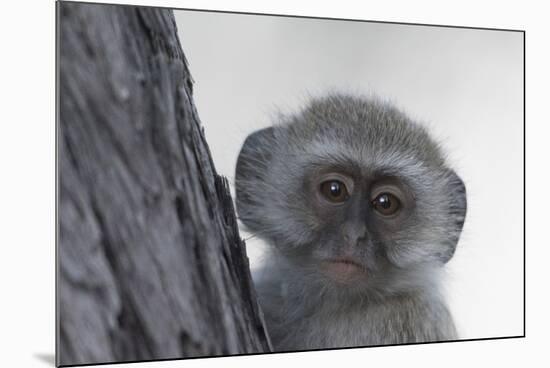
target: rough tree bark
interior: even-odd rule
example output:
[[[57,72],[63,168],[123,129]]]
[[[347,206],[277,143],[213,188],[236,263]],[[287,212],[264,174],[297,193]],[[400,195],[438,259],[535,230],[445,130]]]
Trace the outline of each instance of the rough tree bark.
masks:
[[[192,80],[178,38],[171,10],[60,2],[58,6],[58,179],[58,272],[57,307],[58,315],[57,364],[63,365],[251,353],[269,351],[269,344],[251,281],[247,256],[237,228],[235,213],[226,180],[216,174],[192,98]]]

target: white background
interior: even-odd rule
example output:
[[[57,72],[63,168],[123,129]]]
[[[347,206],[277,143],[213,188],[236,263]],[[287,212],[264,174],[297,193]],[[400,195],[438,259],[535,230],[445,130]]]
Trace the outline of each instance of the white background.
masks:
[[[2,179],[0,188],[2,261],[0,269],[2,297],[0,313],[0,362],[7,367],[49,366],[45,362],[54,352],[54,97],[54,7],[51,1],[24,1],[4,4],[2,10],[2,68],[2,113],[0,152]],[[490,1],[417,1],[355,2],[349,1],[308,3],[297,1],[168,1],[154,1],[156,5],[233,10],[445,24],[527,29],[527,73],[527,239],[527,338],[523,339],[361,349],[214,359],[206,359],[127,365],[159,367],[252,366],[311,365],[330,366],[348,364],[395,366],[399,364],[428,367],[451,366],[489,366],[548,365],[547,351],[550,303],[548,298],[549,260],[547,230],[549,201],[547,194],[548,178],[548,119],[547,115],[549,72],[547,13],[543,8],[518,2]],[[132,0],[134,4],[154,4],[150,1]],[[464,159],[453,154],[454,160],[459,163]],[[425,114],[428,109],[416,113]]]
[[[394,102],[413,117],[425,123],[448,151],[449,159],[465,183],[468,195],[468,212],[462,236],[454,257],[446,268],[448,300],[461,339],[523,335],[523,33],[465,29],[233,14],[175,11],[181,41],[195,82],[194,96],[217,170],[232,181],[239,150],[247,135],[269,124],[277,105],[288,111],[298,110],[310,94],[318,95],[334,90],[355,93],[375,93]],[[260,266],[263,244],[259,238],[251,238],[246,245],[253,269]]]

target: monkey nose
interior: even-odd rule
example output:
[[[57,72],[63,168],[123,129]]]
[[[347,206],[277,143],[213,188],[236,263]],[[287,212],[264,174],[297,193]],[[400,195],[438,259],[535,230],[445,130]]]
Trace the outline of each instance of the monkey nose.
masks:
[[[362,241],[366,240],[367,237],[366,226],[357,225],[345,228],[344,231],[343,236],[346,243],[353,246],[359,245]]]
[[[344,238],[345,241],[348,245],[353,246],[357,246],[361,244],[366,238],[365,236],[353,236],[345,235]]]

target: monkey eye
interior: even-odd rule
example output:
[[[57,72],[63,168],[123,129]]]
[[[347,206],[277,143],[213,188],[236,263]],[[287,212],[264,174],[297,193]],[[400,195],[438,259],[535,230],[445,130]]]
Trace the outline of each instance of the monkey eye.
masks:
[[[394,195],[390,193],[380,193],[371,203],[374,209],[382,215],[385,216],[390,216],[396,213],[401,207],[401,203],[398,198]]]
[[[349,198],[349,194],[346,185],[342,182],[338,180],[329,180],[324,182],[320,186],[320,192],[325,198],[331,202],[336,203],[341,203],[345,201]]]

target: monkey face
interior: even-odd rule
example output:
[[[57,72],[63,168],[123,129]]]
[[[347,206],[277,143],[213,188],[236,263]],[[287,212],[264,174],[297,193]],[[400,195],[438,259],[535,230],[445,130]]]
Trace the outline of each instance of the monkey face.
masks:
[[[367,289],[392,290],[390,286],[410,288],[412,282],[424,282],[417,277],[420,271],[431,271],[433,267],[444,263],[452,256],[458,235],[452,234],[454,224],[448,222],[453,205],[444,202],[450,193],[441,190],[457,184],[445,180],[455,180],[456,176],[446,169],[434,167],[423,173],[417,178],[413,175],[401,175],[407,170],[394,170],[389,167],[377,166],[372,162],[359,169],[357,163],[344,164],[342,159],[336,166],[328,161],[321,164],[316,163],[311,170],[304,170],[303,181],[304,205],[310,209],[309,217],[314,218],[316,239],[307,245],[289,251],[290,259],[297,260],[308,270],[317,269],[323,278],[339,286]]]
[[[465,187],[459,177],[446,166],[439,148],[423,129],[394,108],[385,104],[343,96],[333,96],[326,99],[315,101],[300,114],[289,118],[281,125],[256,132],[247,138],[238,160],[236,176],[237,207],[241,220],[253,232],[264,238],[305,274],[341,288],[391,291],[411,287],[411,283],[423,281],[423,270],[431,270],[445,263],[452,257],[463,225],[466,209]]]
[[[392,241],[392,236],[408,226],[407,222],[414,213],[415,205],[415,198],[409,187],[397,177],[378,175],[363,175],[344,166],[334,166],[326,165],[324,169],[310,172],[304,176],[304,190],[310,198],[308,200],[320,225],[317,246],[312,248],[311,257],[317,261],[319,269],[327,276],[333,280],[346,283],[360,281],[383,269],[386,245]]]

